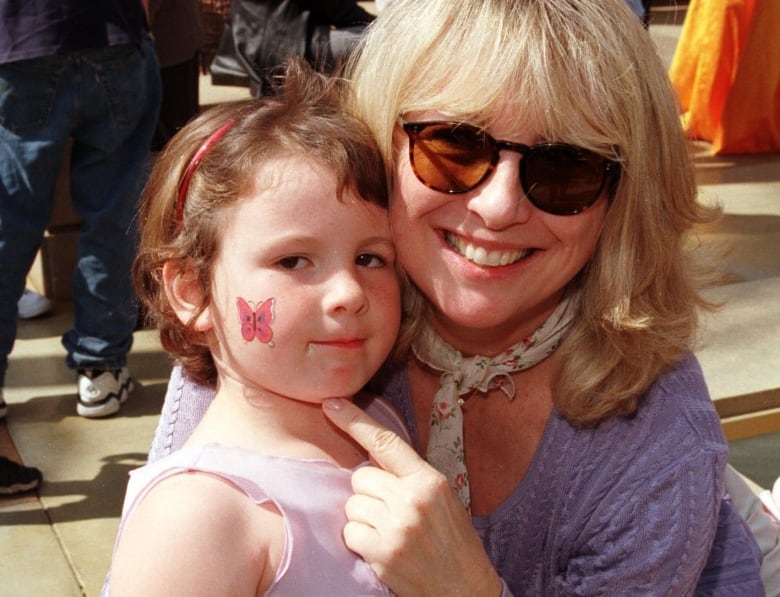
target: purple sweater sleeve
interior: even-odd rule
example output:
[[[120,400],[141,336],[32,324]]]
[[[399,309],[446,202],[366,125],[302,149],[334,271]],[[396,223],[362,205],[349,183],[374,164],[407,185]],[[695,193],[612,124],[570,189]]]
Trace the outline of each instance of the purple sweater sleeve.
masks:
[[[148,462],[153,462],[180,449],[189,437],[205,413],[214,396],[214,389],[200,385],[194,382],[183,373],[181,366],[177,364],[173,369],[168,385],[160,418],[157,426],[148,457]]]

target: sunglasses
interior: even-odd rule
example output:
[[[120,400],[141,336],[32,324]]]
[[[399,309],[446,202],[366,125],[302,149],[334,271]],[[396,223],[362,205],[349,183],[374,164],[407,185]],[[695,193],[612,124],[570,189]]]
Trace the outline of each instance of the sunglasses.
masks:
[[[564,143],[546,143],[532,146],[496,139],[480,128],[464,123],[440,121],[410,122],[398,120],[409,139],[409,153],[411,166],[417,178],[426,186],[440,192],[456,194],[467,192],[477,187],[487,179],[499,162],[499,152],[504,150],[515,151],[523,155],[520,164],[520,182],[525,194],[534,206],[543,211],[557,215],[574,215],[590,207],[600,196],[611,180],[610,189],[614,188],[619,170],[618,163],[588,150]]]

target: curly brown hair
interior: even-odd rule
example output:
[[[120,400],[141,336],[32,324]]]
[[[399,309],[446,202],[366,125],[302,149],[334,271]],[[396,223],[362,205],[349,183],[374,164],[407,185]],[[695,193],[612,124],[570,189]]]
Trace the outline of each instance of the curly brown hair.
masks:
[[[344,81],[316,73],[300,59],[291,59],[272,96],[217,106],[196,117],[169,142],[156,160],[142,198],[140,209],[140,245],[133,269],[134,285],[149,319],[159,330],[163,348],[181,362],[187,374],[199,383],[213,386],[216,382],[216,371],[205,334],[193,328],[193,323],[209,304],[212,267],[220,243],[224,209],[255,191],[257,167],[265,161],[290,156],[304,156],[335,172],[339,197],[348,189],[369,202],[387,208],[387,187],[383,161],[372,134],[363,122],[344,109],[347,89]],[[171,262],[178,272],[196,272],[203,300],[197,313],[186,323],[178,318],[167,298],[163,281],[163,267]],[[181,222],[177,217],[177,197],[182,177],[197,150],[214,132],[231,120],[233,124],[205,153],[189,179]]]

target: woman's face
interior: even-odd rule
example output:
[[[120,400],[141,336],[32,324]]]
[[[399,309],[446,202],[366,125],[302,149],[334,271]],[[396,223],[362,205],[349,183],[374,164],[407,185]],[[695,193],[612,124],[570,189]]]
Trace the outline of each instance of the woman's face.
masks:
[[[593,253],[607,212],[606,192],[589,208],[576,215],[552,215],[537,208],[529,202],[520,184],[519,170],[521,154],[502,150],[497,166],[489,178],[476,188],[463,194],[448,194],[430,189],[418,180],[409,161],[407,135],[397,126],[394,136],[396,162],[390,211],[391,223],[400,263],[431,304],[436,330],[449,342],[466,353],[492,355],[532,334],[558,304],[566,286],[585,265]],[[499,118],[487,132],[497,139],[532,145],[549,140],[538,139],[531,132],[509,127],[507,118]],[[406,121],[450,120],[438,112],[404,114]]]

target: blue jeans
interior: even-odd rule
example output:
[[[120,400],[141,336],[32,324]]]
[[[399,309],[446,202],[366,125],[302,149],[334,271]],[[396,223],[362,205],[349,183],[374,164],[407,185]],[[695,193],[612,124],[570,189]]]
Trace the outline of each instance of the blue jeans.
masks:
[[[122,45],[85,50],[61,56],[50,56],[0,65],[0,388],[3,384],[16,333],[17,303],[52,212],[55,183],[68,140],[73,139],[70,174],[72,202],[82,221],[78,244],[78,258],[72,281],[72,293],[75,311],[73,329],[62,336],[69,368],[117,368],[125,365],[137,319],[137,304],[129,276],[136,245],[136,205],[148,171],[150,142],[157,123],[161,94],[158,65],[152,42],[146,41],[139,45]]]

